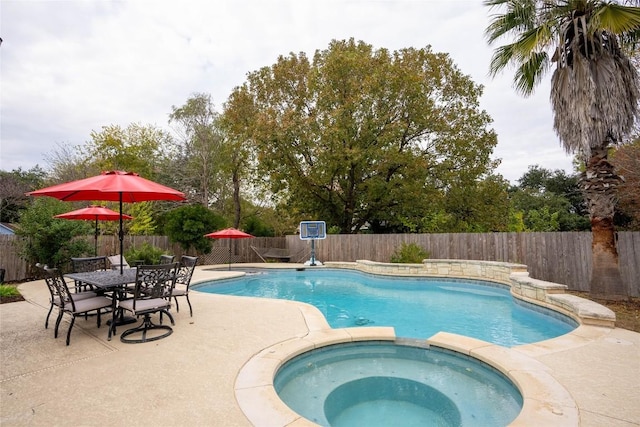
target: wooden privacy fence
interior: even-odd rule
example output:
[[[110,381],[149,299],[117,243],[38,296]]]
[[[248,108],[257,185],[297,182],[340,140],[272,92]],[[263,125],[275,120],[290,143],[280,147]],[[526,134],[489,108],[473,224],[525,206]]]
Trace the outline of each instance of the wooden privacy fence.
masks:
[[[17,251],[14,244],[17,239],[16,236],[0,234],[0,269],[5,269],[5,274],[4,279],[6,282],[18,280],[22,280],[27,277],[27,263],[18,256]]]
[[[403,243],[414,243],[428,251],[431,259],[465,259],[508,262],[526,264],[531,277],[552,282],[564,284],[575,290],[588,291],[590,279],[592,260],[591,246],[592,236],[591,232],[546,232],[544,233],[458,233],[436,234],[389,234],[327,235],[326,239],[316,241],[316,259],[320,261],[344,261],[367,260],[383,262],[389,262],[392,254]],[[632,296],[640,296],[640,232],[619,232],[618,237],[618,249],[622,278]],[[292,253],[309,244],[309,241],[302,241],[296,236],[287,236],[287,247]]]
[[[352,261],[363,259],[389,263],[392,253],[404,243],[414,243],[428,251],[431,259],[466,259],[511,262],[526,264],[531,277],[539,279],[568,285],[570,289],[588,291],[591,271],[591,232],[544,233],[456,233],[442,234],[328,235],[326,239],[316,241],[316,259],[320,261]],[[226,264],[229,259],[229,243],[231,243],[231,262],[262,262],[252,247],[286,248],[294,257],[291,262],[303,262],[309,259],[310,245],[309,241],[301,241],[296,234],[286,237],[238,239],[212,239],[213,249],[209,255],[199,255],[201,264]],[[622,277],[632,296],[640,296],[640,232],[619,232],[618,237],[618,247]],[[22,281],[30,278],[29,266],[17,256],[13,243],[17,238],[13,236],[0,235],[0,267],[6,270],[5,281]],[[178,256],[185,254],[178,244],[170,244],[166,236],[125,236],[124,245],[125,251],[130,247],[138,247],[145,242]],[[119,252],[119,242],[115,236],[98,236],[99,255],[113,255]],[[93,236],[86,236],[92,243]]]

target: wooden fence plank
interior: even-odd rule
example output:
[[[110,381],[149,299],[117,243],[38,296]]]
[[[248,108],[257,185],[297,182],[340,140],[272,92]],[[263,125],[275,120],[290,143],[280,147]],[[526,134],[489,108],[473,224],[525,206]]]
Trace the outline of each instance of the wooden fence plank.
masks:
[[[17,249],[15,246],[16,237],[12,235],[0,235],[0,268],[5,269],[5,275],[4,280],[7,282],[21,280],[26,277],[27,263],[17,255]]]

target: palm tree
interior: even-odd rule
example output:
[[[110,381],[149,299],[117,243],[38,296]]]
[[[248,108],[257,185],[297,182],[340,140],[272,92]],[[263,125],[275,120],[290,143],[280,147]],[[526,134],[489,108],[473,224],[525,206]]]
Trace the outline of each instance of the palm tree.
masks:
[[[484,4],[505,13],[494,15],[485,32],[490,45],[503,36],[510,36],[512,42],[495,49],[490,65],[490,73],[494,76],[508,65],[516,66],[514,82],[516,90],[526,96],[531,94],[546,72],[555,64],[552,77],[551,100],[554,116],[554,129],[567,152],[575,154],[584,168],[581,178],[581,187],[589,209],[593,237],[592,242],[593,264],[590,288],[591,295],[612,300],[628,299],[628,293],[622,281],[620,273],[613,220],[617,190],[622,178],[616,174],[608,158],[609,149],[621,143],[640,118],[640,76],[628,56],[636,54],[640,38],[640,0],[618,2],[599,0],[485,0]]]

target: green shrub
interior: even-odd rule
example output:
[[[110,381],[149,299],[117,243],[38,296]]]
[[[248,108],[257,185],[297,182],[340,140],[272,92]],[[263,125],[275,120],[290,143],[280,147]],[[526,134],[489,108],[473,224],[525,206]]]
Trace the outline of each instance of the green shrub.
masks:
[[[28,207],[21,212],[19,226],[16,233],[21,238],[17,240],[19,255],[29,264],[34,265],[38,262],[65,270],[69,267],[70,258],[84,256],[93,252],[93,245],[84,236],[92,234],[93,228],[89,221],[76,221],[54,218],[55,215],[67,212],[70,208],[67,203],[48,197],[36,197]]]
[[[14,285],[0,285],[0,297],[12,297],[21,295],[20,293]]]
[[[164,233],[168,236],[170,241],[178,243],[186,253],[193,247],[197,253],[210,253],[212,248],[212,239],[203,236],[206,234],[226,227],[226,223],[224,218],[200,204],[193,204],[179,207],[168,212],[163,216],[164,228]]]
[[[126,259],[130,265],[134,265],[141,262],[142,264],[147,265],[155,264],[159,263],[160,256],[166,253],[160,248],[152,246],[148,243],[143,243],[140,247],[136,248],[132,248],[126,251],[124,255]]]
[[[340,227],[338,226],[333,225],[333,226],[328,227],[327,234],[340,234]]]
[[[421,247],[414,243],[402,243],[400,247],[395,250],[391,257],[391,263],[422,263],[423,260],[429,258],[430,254],[425,250]]]
[[[275,236],[274,228],[261,218],[257,217],[255,214],[244,219],[242,223],[242,230],[256,237],[271,237]]]

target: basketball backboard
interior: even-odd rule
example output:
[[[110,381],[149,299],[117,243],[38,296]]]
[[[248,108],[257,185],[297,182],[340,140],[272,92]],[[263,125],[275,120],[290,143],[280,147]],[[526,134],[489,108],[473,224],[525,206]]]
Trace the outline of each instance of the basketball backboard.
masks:
[[[325,221],[301,221],[300,224],[300,239],[305,240],[326,239],[326,226]]]

